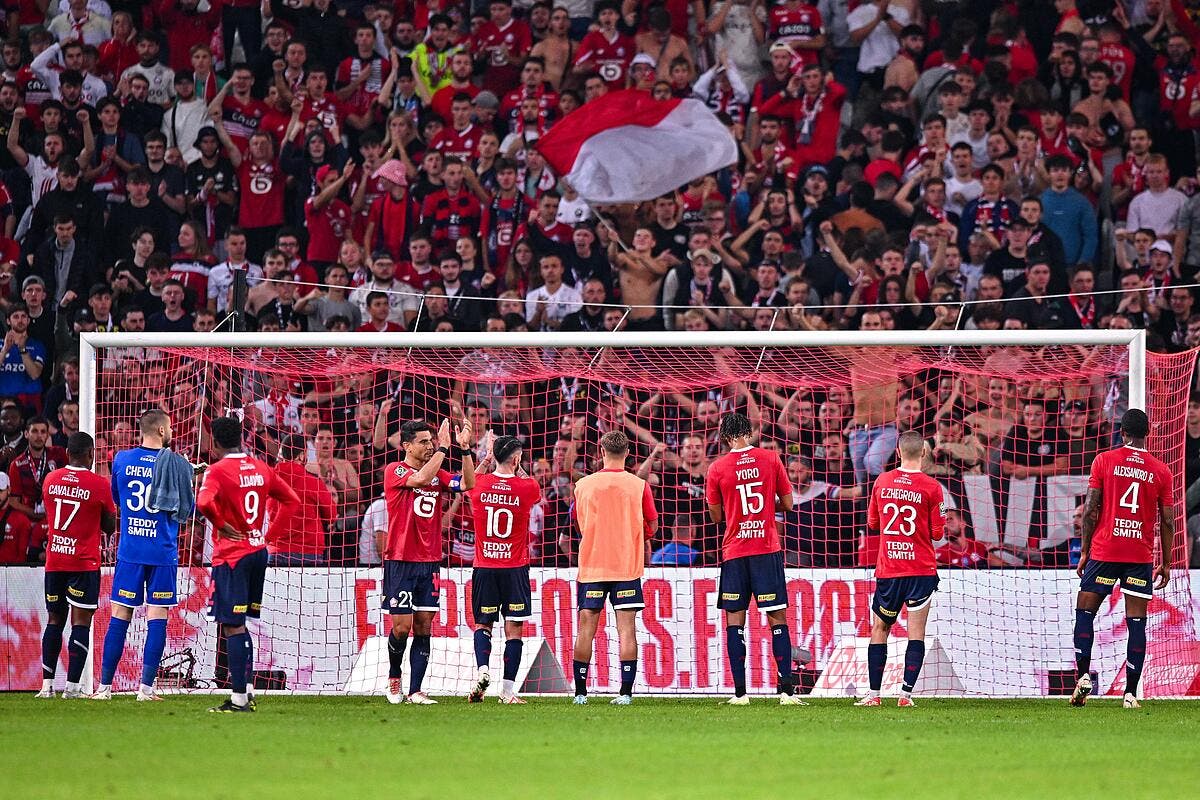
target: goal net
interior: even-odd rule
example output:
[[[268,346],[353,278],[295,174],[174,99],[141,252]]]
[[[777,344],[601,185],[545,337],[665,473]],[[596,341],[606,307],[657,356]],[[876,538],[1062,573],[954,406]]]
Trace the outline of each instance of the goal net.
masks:
[[[195,461],[210,461],[206,431],[211,418],[232,413],[243,417],[248,452],[273,464],[285,453],[332,491],[335,520],[314,537],[269,532],[273,557],[261,621],[253,625],[258,686],[325,693],[380,691],[385,683],[387,617],[380,609],[383,465],[400,457],[397,432],[405,419],[471,419],[482,450],[487,433],[518,435],[526,444],[525,469],[540,483],[545,500],[533,515],[530,552],[533,607],[519,682],[524,692],[567,691],[575,628],[572,484],[596,467],[597,440],[606,430],[623,429],[636,444],[628,467],[649,479],[662,519],[644,579],[647,608],[639,619],[639,692],[718,694],[732,689],[717,598],[721,532],[707,518],[703,487],[707,465],[722,451],[716,430],[721,413],[736,410],[749,416],[760,444],[781,454],[793,483],[795,508],[778,519],[787,564],[789,617],[803,687],[818,694],[846,695],[864,687],[876,542],[866,532],[866,496],[874,476],[894,466],[897,433],[916,428],[930,441],[928,471],[941,482],[950,508],[946,538],[938,547],[941,583],[928,629],[926,665],[917,692],[987,696],[1035,696],[1060,693],[1073,686],[1071,634],[1079,546],[1078,517],[1092,457],[1120,439],[1115,427],[1126,407],[1147,403],[1153,430],[1149,447],[1173,469],[1182,496],[1184,417],[1194,355],[1146,355],[1141,332],[961,332],[949,334],[651,334],[185,335],[86,335],[83,362],[83,426],[97,435],[97,468],[106,471],[114,451],[136,444],[135,419],[147,407],[161,406],[172,418],[175,448]],[[161,682],[166,688],[203,689],[219,686],[224,676],[216,625],[208,620],[210,535],[199,521],[180,532],[180,604],[171,614]],[[474,534],[465,499],[446,508],[440,605],[426,687],[432,693],[466,693],[474,673],[470,592]],[[1181,514],[1175,552],[1158,554],[1178,568],[1150,608],[1150,650],[1142,685],[1147,696],[1195,692],[1197,646]],[[1125,641],[1123,608],[1115,598],[1098,614],[1094,660],[1099,692],[1120,691]],[[746,625],[750,691],[774,692],[775,673],[766,618],[752,609]],[[616,628],[608,618],[596,643],[591,679],[598,692],[617,690]],[[144,622],[138,614],[115,689],[135,687]],[[906,625],[903,616],[895,626],[885,689],[899,682]],[[93,635],[101,642],[108,617],[104,600]],[[498,664],[503,631],[496,625],[494,656]],[[309,497],[298,513],[315,514]]]

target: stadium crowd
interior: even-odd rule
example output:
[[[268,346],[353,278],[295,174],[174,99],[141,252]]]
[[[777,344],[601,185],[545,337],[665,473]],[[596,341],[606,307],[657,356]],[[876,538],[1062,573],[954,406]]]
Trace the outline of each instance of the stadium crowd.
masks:
[[[1195,280],[1200,267],[1200,3],[1195,0],[818,0],[751,0],[406,2],[291,0],[22,0],[6,4],[0,92],[0,296],[6,332],[0,356],[0,563],[39,562],[45,542],[40,480],[66,460],[61,447],[79,424],[78,333],[208,331],[232,325],[236,311],[257,331],[509,331],[1147,328],[1153,349],[1174,353],[1200,346]],[[799,503],[783,521],[790,565],[857,566],[866,487],[890,464],[898,433],[917,427],[931,442],[930,468],[961,498],[964,474],[1002,479],[1086,474],[1091,455],[1114,438],[1107,421],[1120,416],[1120,392],[1100,381],[1052,382],[936,374],[814,391],[741,383],[701,392],[636,391],[569,378],[496,390],[472,381],[426,381],[385,371],[343,380],[298,380],[299,372],[186,368],[148,347],[103,351],[97,468],[135,441],[133,419],[153,404],[171,413],[177,449],[205,461],[202,417],[242,407],[253,451],[281,467],[306,504],[273,545],[275,564],[379,564],[381,466],[395,456],[400,418],[469,416],[485,456],[488,432],[521,435],[546,499],[536,520],[534,564],[572,563],[571,483],[588,469],[598,433],[623,427],[639,445],[631,467],[652,479],[668,521],[654,546],[653,564],[715,564],[718,536],[705,517],[703,484],[721,411],[738,408],[755,420],[762,443],[784,451]],[[593,208],[548,167],[535,145],[558,122],[607,92],[626,88],[707,103],[739,141],[739,163],[644,204]],[[942,560],[958,566],[1070,564],[1072,545],[987,548],[973,539],[968,514],[952,511]],[[456,507],[447,516],[447,563],[470,563],[470,514]],[[1188,403],[1187,485],[1200,478],[1200,394]],[[204,562],[204,531],[192,530],[180,563]],[[1021,356],[998,349],[987,356],[1002,374]],[[249,286],[244,308],[234,307],[238,272]]]

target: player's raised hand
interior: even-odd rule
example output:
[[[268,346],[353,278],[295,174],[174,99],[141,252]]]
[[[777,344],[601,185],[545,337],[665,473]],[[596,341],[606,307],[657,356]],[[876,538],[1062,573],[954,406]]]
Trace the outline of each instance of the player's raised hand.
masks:
[[[472,438],[473,430],[469,420],[464,419],[462,426],[455,426],[455,432],[456,440],[460,448],[465,449],[469,448],[472,443]]]
[[[1165,589],[1170,579],[1170,568],[1165,561],[1155,569],[1154,574],[1155,579],[1154,588],[1158,590]]]
[[[450,435],[451,426],[448,418],[444,418],[438,430],[437,442],[437,446],[441,447],[445,447],[449,446],[451,440]]]

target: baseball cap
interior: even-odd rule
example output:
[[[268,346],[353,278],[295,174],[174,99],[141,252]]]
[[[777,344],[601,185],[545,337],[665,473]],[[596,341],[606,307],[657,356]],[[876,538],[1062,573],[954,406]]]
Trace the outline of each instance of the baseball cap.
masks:
[[[491,91],[484,90],[475,96],[473,102],[476,107],[493,110],[497,110],[500,106],[500,102],[497,96]]]
[[[323,182],[330,174],[335,172],[335,168],[331,164],[327,164],[320,167],[315,174],[315,180],[318,185],[322,184]]]
[[[1157,251],[1162,252],[1168,255],[1173,255],[1173,248],[1171,244],[1165,240],[1161,239],[1158,239],[1151,245],[1150,250],[1152,252]]]
[[[827,167],[821,164],[815,164],[808,167],[805,171],[805,177],[815,173],[828,177],[829,171]]]
[[[790,54],[794,53],[789,44],[783,41],[776,41],[769,49],[769,53],[780,52],[778,51],[786,52]]]
[[[96,283],[90,287],[88,296],[89,298],[104,295],[112,295],[112,290],[109,285],[102,283]]]
[[[638,65],[646,65],[653,69],[657,67],[655,58],[647,53],[639,53],[631,60],[631,68]]]
[[[45,286],[45,281],[39,276],[35,275],[27,276],[22,283],[22,291],[28,288],[32,285],[36,285],[41,286],[44,290]]]
[[[206,137],[211,137],[215,139],[219,139],[218,133],[215,127],[211,126],[204,126],[197,131],[195,142],[197,142]]]
[[[712,250],[705,248],[698,248],[688,254],[690,259],[694,260],[701,257],[706,258],[712,263],[716,264],[719,258]]]
[[[395,260],[390,252],[385,249],[377,249],[372,254],[372,261],[377,262],[381,260],[385,260],[391,262]]]

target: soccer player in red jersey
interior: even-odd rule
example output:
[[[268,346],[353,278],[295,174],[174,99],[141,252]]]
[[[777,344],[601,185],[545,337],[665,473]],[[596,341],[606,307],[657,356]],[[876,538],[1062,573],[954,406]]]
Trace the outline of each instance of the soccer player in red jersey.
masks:
[[[489,663],[492,649],[492,629],[499,616],[504,616],[505,646],[503,660],[503,684],[500,703],[521,704],[525,702],[515,694],[515,681],[522,653],[522,624],[531,616],[531,597],[529,577],[529,522],[531,510],[542,500],[539,483],[526,475],[519,475],[523,450],[520,440],[512,436],[499,436],[492,444],[491,455],[496,465],[495,472],[479,476],[469,495],[475,534],[475,551],[472,579],[472,614],[474,622],[474,646],[478,670],[477,682],[468,699],[473,703],[481,702],[490,681]]]
[[[439,595],[436,580],[442,556],[442,494],[469,491],[475,486],[474,464],[469,452],[462,454],[462,475],[455,476],[443,468],[450,454],[450,421],[443,420],[435,440],[431,425],[421,420],[405,422],[399,434],[405,458],[384,468],[384,495],[388,521],[388,531],[384,557],[383,596],[382,608],[391,616],[391,630],[388,637],[389,679],[387,698],[389,703],[436,704],[421,689],[429,658],[432,621],[438,610]],[[413,637],[409,694],[407,699],[401,691],[401,676],[404,653],[410,631]],[[462,428],[455,427],[455,441],[464,450],[471,446],[472,427],[465,419]]]
[[[807,705],[795,694],[792,676],[792,650],[790,629],[786,617],[788,601],[781,542],[775,524],[776,511],[790,512],[794,500],[786,470],[778,454],[751,445],[753,430],[747,417],[739,413],[727,413],[720,419],[719,432],[721,440],[728,443],[729,452],[711,464],[706,481],[706,496],[711,518],[718,525],[724,522],[718,608],[726,611],[726,636],[728,656],[736,692],[728,704],[747,705],[745,670],[746,648],[744,633],[745,616],[752,596],[759,611],[766,613],[772,632],[772,652],[778,668],[778,689],[781,705]]]
[[[899,707],[913,707],[911,694],[918,678],[925,654],[924,635],[933,593],[938,589],[937,563],[933,542],[941,540],[946,515],[941,485],[920,470],[927,443],[917,431],[907,431],[898,438],[899,468],[880,475],[873,485],[868,508],[867,523],[869,535],[879,536],[879,553],[876,568],[876,588],[872,602],[872,626],[868,653],[869,693],[855,704],[859,706],[880,706],[879,694],[886,662],[888,633],[903,607],[908,609],[907,627],[908,639]]]
[[[1073,637],[1078,679],[1069,704],[1082,707],[1093,688],[1090,672],[1094,617],[1102,601],[1118,584],[1124,594],[1128,635],[1124,708],[1140,708],[1137,693],[1145,657],[1147,608],[1154,589],[1165,589],[1170,577],[1170,562],[1174,541],[1173,476],[1164,463],[1145,450],[1150,428],[1148,416],[1140,409],[1128,409],[1121,419],[1123,446],[1097,455],[1093,462],[1082,517],[1081,553],[1077,572],[1081,579]],[[1158,523],[1162,564],[1153,567],[1154,527]]]
[[[80,683],[88,653],[91,621],[98,604],[100,577],[101,532],[111,535],[117,527],[116,510],[109,482],[91,471],[94,458],[94,442],[89,434],[77,432],[68,437],[68,466],[52,471],[44,480],[42,492],[49,526],[46,553],[44,585],[48,620],[42,639],[43,684],[36,697],[54,698],[53,686],[69,605],[71,622],[67,681],[63,699],[84,698]]]
[[[196,508],[213,526],[213,582],[212,611],[224,634],[227,645],[232,694],[222,705],[209,709],[214,712],[252,712],[256,708],[247,694],[247,683],[253,667],[253,644],[246,627],[246,617],[260,617],[268,556],[264,526],[268,500],[275,501],[285,514],[271,520],[272,525],[280,526],[300,503],[299,497],[269,466],[242,452],[242,422],[235,417],[222,417],[212,421],[210,428],[214,451],[219,460],[206,471],[196,502]]]

